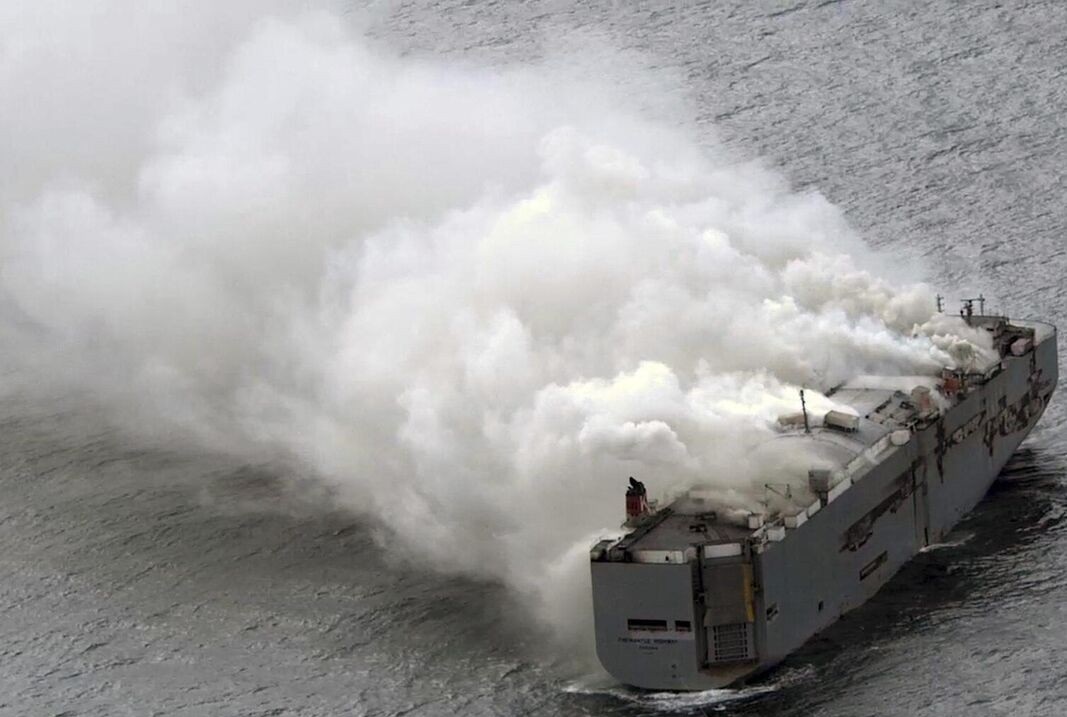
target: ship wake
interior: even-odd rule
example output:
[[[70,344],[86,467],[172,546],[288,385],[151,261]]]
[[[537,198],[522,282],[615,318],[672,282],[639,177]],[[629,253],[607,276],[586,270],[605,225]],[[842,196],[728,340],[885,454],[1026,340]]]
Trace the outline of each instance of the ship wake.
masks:
[[[774,683],[769,683],[734,689],[715,689],[691,692],[663,692],[645,691],[621,686],[603,680],[597,681],[590,680],[585,682],[576,682],[564,688],[567,693],[580,696],[586,695],[615,700],[621,703],[635,706],[659,713],[689,713],[702,708],[720,708],[728,704],[749,701],[778,691],[781,687]]]

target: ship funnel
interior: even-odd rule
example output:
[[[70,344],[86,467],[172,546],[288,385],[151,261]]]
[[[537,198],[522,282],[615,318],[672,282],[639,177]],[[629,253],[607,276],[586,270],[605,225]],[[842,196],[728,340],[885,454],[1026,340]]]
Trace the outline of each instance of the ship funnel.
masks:
[[[910,393],[910,399],[920,416],[930,413],[934,410],[933,398],[930,389],[925,386],[915,386]]]
[[[651,512],[647,498],[647,490],[642,482],[630,476],[629,481],[629,486],[626,492],[626,513],[627,523],[633,523]]]

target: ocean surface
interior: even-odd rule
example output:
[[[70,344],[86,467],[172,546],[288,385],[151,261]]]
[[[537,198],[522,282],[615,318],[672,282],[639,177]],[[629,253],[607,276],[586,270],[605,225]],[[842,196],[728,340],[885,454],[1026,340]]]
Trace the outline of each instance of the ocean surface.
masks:
[[[1067,708],[1067,401],[1060,395],[984,501],[944,545],[916,557],[877,597],[807,645],[759,684],[741,690],[682,695],[639,693],[575,671],[545,647],[496,586],[394,566],[376,546],[371,528],[262,467],[198,452],[163,450],[123,434],[78,396],[43,396],[5,380],[0,406],[0,715],[827,715],[1064,715]],[[741,156],[762,158],[797,187],[823,192],[873,246],[926,267],[926,277],[951,298],[985,294],[997,310],[1067,325],[1067,4],[1059,0],[745,2],[610,2],[415,0],[352,7],[351,17],[376,39],[409,55],[497,66],[537,60],[556,38],[581,37],[629,52],[673,78],[708,134],[714,133]]]

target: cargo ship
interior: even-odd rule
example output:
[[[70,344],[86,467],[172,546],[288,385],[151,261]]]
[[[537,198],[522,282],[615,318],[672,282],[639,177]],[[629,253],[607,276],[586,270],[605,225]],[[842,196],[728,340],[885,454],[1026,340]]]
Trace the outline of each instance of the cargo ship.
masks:
[[[767,508],[759,510],[726,510],[706,488],[694,487],[662,508],[650,504],[643,482],[632,478],[626,493],[626,535],[599,541],[590,551],[596,651],[605,670],[625,685],[654,690],[704,690],[741,684],[767,671],[822,630],[873,596],[904,564],[925,547],[942,541],[947,532],[982,499],[1002,468],[1042,415],[1059,379],[1055,328],[1048,324],[985,314],[968,299],[960,315],[970,326],[989,332],[998,358],[980,370],[950,369],[909,386],[907,377],[849,382],[825,392],[835,405],[848,408],[815,415],[805,407],[799,416],[782,417],[771,441],[800,455],[817,457],[801,491],[767,481]]]

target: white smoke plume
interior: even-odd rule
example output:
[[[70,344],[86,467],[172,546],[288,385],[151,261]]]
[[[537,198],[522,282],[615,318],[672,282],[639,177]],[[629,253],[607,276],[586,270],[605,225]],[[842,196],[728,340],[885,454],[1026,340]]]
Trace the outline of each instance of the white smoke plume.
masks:
[[[754,459],[780,414],[797,410],[797,386],[825,388],[859,374],[930,375],[989,349],[958,320],[932,316],[933,296],[923,284],[895,286],[874,269],[887,261],[864,247],[837,210],[815,193],[795,194],[773,172],[734,159],[679,120],[670,125],[644,118],[613,91],[535,67],[489,70],[401,58],[359,36],[328,12],[292,14],[283,5],[225,3],[226,10],[175,13],[130,2],[35,2],[5,3],[0,38],[0,317],[9,353],[39,380],[90,390],[130,423],[172,431],[242,454],[281,457],[331,483],[343,504],[379,521],[390,546],[430,567],[501,581],[561,634],[586,635],[587,549],[594,538],[619,526],[626,477],[639,476],[660,496],[700,482],[746,497],[772,467]],[[832,405],[812,390],[815,409]]]

